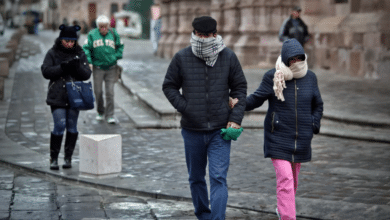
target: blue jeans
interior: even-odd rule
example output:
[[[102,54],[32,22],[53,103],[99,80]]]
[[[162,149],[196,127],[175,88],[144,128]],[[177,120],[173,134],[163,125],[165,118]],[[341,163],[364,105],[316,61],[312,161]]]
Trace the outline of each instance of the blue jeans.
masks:
[[[63,134],[66,128],[68,132],[73,133],[78,133],[77,128],[77,122],[79,114],[79,111],[77,110],[66,108],[52,108],[52,113],[54,124],[54,128],[52,132],[55,135],[63,135]]]
[[[230,155],[231,141],[224,140],[220,134],[222,130],[206,131],[193,131],[182,128],[182,135],[184,140],[186,160],[189,176],[189,180],[193,203],[195,208],[195,214],[198,219],[205,220],[221,220],[225,219],[225,215],[228,196],[228,191],[226,179],[230,160]],[[207,186],[205,179],[206,171],[207,157],[209,161],[210,191],[210,195],[211,211],[209,205]]]

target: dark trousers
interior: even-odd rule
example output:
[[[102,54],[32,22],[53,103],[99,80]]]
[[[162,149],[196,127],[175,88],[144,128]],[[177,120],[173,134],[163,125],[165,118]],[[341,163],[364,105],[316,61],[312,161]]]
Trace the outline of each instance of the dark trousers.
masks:
[[[187,167],[189,175],[189,180],[193,203],[195,208],[195,214],[198,219],[204,219],[221,220],[225,219],[226,206],[228,198],[227,175],[230,159],[230,155],[231,141],[222,140],[221,130],[201,132],[182,129],[182,134],[184,141]],[[211,209],[209,208],[209,204],[207,186],[205,179],[207,162],[207,158],[209,161],[210,190],[210,197]]]

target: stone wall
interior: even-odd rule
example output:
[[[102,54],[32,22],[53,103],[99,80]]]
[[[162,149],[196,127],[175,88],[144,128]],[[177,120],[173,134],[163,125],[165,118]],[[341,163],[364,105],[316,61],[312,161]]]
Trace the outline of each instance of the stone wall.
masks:
[[[390,22],[388,16],[390,9],[390,0],[349,0],[345,3],[337,3],[333,0],[301,0],[297,3],[302,7],[301,17],[308,26],[311,39],[305,46],[305,50],[308,55],[309,67],[313,67],[329,69],[340,74],[371,78],[379,78],[386,75],[390,75],[389,72],[378,72],[378,66],[390,60]],[[273,1],[257,0],[159,0],[162,8],[162,14],[163,26],[158,55],[165,58],[170,58],[179,50],[189,45],[190,36],[192,29],[191,21],[197,16],[209,15],[216,19],[218,23],[217,30],[222,35],[226,45],[235,51],[243,66],[252,66],[268,68],[273,66],[280,52],[282,43],[278,39],[277,35],[282,22],[289,17],[291,10],[297,2],[292,0],[277,0]]]
[[[80,24],[83,20],[87,25],[91,25],[91,20],[95,20],[90,17],[89,4],[96,4],[96,18],[100,15],[105,15],[109,17],[111,16],[111,4],[117,4],[119,12],[123,8],[123,4],[127,4],[129,0],[80,0],[82,1],[76,0],[56,0],[57,5],[57,9],[53,12],[52,9],[48,9],[44,12],[45,22],[50,22],[45,24],[44,23],[45,27],[51,27],[51,23],[52,21],[51,17],[54,16],[54,22],[59,26],[62,22],[65,17],[70,25],[76,19]]]

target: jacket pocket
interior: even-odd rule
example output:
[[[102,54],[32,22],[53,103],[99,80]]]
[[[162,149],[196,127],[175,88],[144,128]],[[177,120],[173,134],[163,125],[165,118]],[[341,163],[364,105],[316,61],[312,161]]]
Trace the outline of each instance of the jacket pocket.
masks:
[[[272,119],[271,123],[272,127],[271,128],[271,132],[275,132],[273,131],[278,130],[280,122],[280,121],[276,113],[277,112],[272,112]]]
[[[314,134],[318,134],[320,129],[320,126],[316,125],[315,118],[316,117],[312,116],[312,129]]]

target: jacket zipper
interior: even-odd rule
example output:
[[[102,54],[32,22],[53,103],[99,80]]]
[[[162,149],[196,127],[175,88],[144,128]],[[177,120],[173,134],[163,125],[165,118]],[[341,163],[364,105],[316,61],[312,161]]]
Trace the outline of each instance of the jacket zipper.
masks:
[[[272,112],[272,126],[271,133],[275,132],[274,131],[274,122],[275,112]]]
[[[209,104],[208,89],[209,85],[208,84],[208,71],[207,66],[205,66],[206,78],[206,98],[207,114],[207,118],[208,126],[209,130],[211,128],[210,124],[209,115],[209,111],[208,102]]]
[[[297,116],[298,118],[297,111],[297,87],[296,80],[294,80],[295,84],[295,105],[296,121],[296,132],[295,145],[294,152],[292,156],[292,162],[294,162],[294,155],[296,151],[297,147],[298,130],[298,120]]]
[[[55,84],[55,80],[49,87],[48,90],[50,90],[50,88]]]

